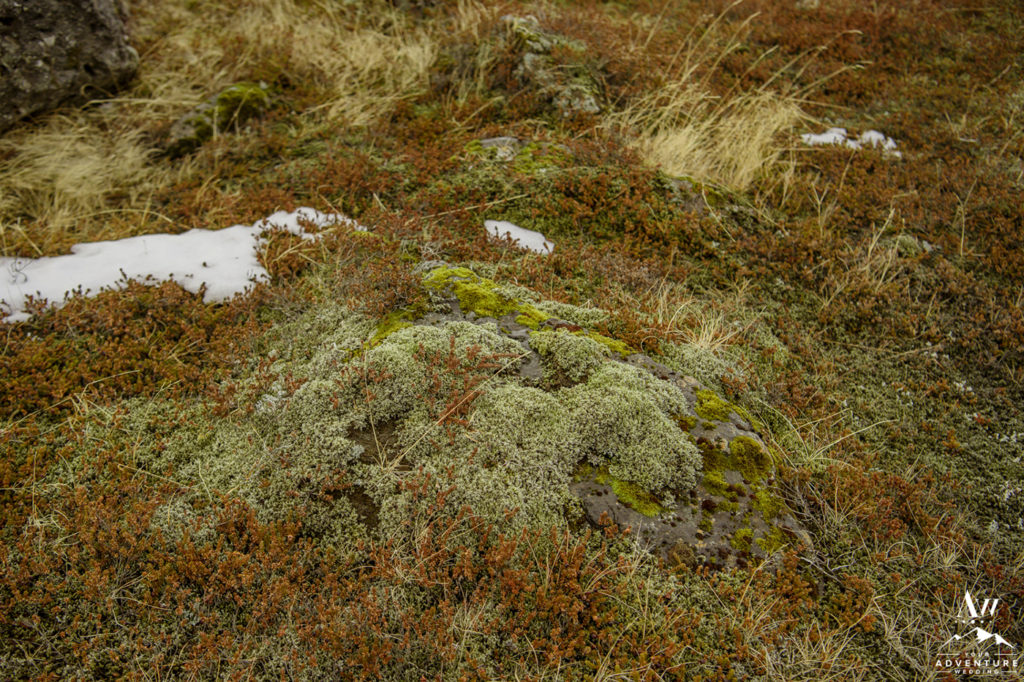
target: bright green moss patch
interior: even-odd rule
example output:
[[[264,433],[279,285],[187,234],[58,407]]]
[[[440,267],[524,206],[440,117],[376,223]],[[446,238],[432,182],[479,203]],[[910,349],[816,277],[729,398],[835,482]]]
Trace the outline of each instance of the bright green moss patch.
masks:
[[[517,316],[515,321],[520,324],[534,330],[538,330],[541,323],[550,317],[527,303],[521,306],[521,314]]]
[[[621,341],[613,339],[592,331],[585,332],[576,332],[585,335],[592,340],[604,346],[611,352],[619,354],[624,357],[636,352],[627,344]]]
[[[393,333],[401,329],[412,326],[410,313],[405,311],[395,311],[385,316],[380,322],[370,342],[371,345],[376,345]]]
[[[734,410],[733,405],[720,397],[711,390],[701,390],[697,392],[697,400],[696,411],[699,416],[705,419],[715,421],[728,421],[730,413]]]
[[[528,303],[521,302],[511,297],[498,285],[493,281],[479,276],[468,268],[444,266],[433,270],[424,278],[424,286],[435,291],[450,290],[458,299],[460,307],[464,312],[471,312],[482,317],[500,318],[506,315],[518,313],[517,321],[531,328],[537,328],[541,322],[551,317],[538,310]]]
[[[592,476],[596,482],[610,487],[618,500],[636,511],[649,517],[655,517],[669,510],[660,503],[656,496],[636,484],[616,477],[610,473],[606,467],[602,467],[595,470],[587,465],[581,469],[581,477],[586,478]]]

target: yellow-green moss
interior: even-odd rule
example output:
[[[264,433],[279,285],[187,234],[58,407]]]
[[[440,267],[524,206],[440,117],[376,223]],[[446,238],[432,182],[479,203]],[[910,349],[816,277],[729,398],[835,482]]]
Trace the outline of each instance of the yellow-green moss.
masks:
[[[611,352],[626,356],[633,354],[635,352],[627,343],[607,337],[592,331],[581,331],[576,333],[582,334],[608,348]]]
[[[706,533],[712,532],[714,525],[714,519],[713,514],[706,510],[703,510],[702,517],[698,525],[699,529]]]
[[[683,430],[688,432],[694,429],[697,423],[697,419],[695,417],[688,415],[676,415],[675,418],[677,425]]]
[[[753,530],[750,528],[741,528],[734,532],[730,540],[730,544],[739,551],[744,552],[749,552],[753,541]]]
[[[463,312],[472,312],[478,316],[498,318],[518,312],[517,323],[536,329],[539,324],[550,317],[529,304],[519,301],[504,294],[493,281],[479,276],[468,268],[444,266],[433,270],[424,278],[424,284],[427,288],[437,291],[448,289],[455,295]]]
[[[761,538],[757,539],[757,543],[766,554],[770,556],[790,543],[783,531],[777,526],[772,526],[768,534]]]
[[[697,399],[696,412],[703,419],[714,421],[727,421],[734,408],[730,402],[726,401],[710,390],[700,390],[696,392]]]
[[[605,466],[595,470],[588,466],[584,466],[581,471],[583,477],[593,476],[596,482],[610,487],[618,500],[638,512],[649,517],[655,517],[662,513],[668,511],[657,499],[653,494],[634,483],[617,478],[610,473]]]
[[[371,347],[377,345],[391,334],[401,329],[412,326],[411,320],[412,314],[407,311],[396,311],[386,315],[380,322],[370,342]]]
[[[758,487],[754,490],[752,506],[761,513],[766,522],[776,518],[782,510],[783,505],[781,501],[767,489],[762,487]]]
[[[516,317],[516,322],[529,328],[536,331],[544,320],[549,319],[549,316],[528,304],[522,304],[520,309],[522,313]]]
[[[729,442],[730,466],[741,472],[746,479],[755,483],[764,480],[768,475],[772,462],[769,454],[759,442],[747,436],[738,436]]]
[[[729,496],[728,485],[721,470],[708,468],[707,459],[705,457],[705,473],[703,483],[708,492],[716,496],[725,497]]]

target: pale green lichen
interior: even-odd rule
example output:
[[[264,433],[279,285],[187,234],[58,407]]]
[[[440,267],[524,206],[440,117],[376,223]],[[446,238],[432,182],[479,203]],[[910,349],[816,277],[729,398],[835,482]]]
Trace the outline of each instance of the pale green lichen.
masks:
[[[685,489],[694,486],[700,466],[700,455],[696,448],[676,425],[670,415],[685,410],[686,398],[674,385],[659,380],[643,370],[616,362],[607,362],[595,369],[587,382],[562,391],[572,406],[574,417],[590,462],[596,466],[607,466],[610,473],[620,479],[631,481],[650,491],[677,485]]]
[[[345,399],[364,404],[367,417],[377,423],[395,420],[418,408],[422,410],[425,396],[447,390],[453,390],[452,384],[460,379],[440,364],[451,358],[456,362],[465,361],[471,347],[477,356],[502,356],[499,363],[509,372],[515,370],[517,359],[526,353],[519,343],[483,326],[461,321],[444,323],[441,327],[425,326],[408,326],[393,332],[380,344],[366,351],[362,366],[354,368],[347,374]],[[375,378],[369,389],[373,399],[366,400],[367,383],[365,377]]]
[[[565,379],[573,383],[583,381],[593,369],[601,364],[610,353],[605,347],[589,338],[569,333],[563,330],[535,331],[530,334],[529,344],[541,357],[544,362],[544,375],[547,380]]]
[[[611,314],[603,309],[583,307],[555,301],[545,300],[533,302],[536,308],[549,316],[565,320],[583,327],[593,327],[608,319]]]

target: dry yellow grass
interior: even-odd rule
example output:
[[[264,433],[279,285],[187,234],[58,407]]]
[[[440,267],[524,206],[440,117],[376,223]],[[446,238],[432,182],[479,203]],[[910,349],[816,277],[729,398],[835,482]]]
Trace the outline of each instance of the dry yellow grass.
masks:
[[[50,255],[64,251],[74,242],[123,237],[167,227],[149,210],[154,193],[181,180],[198,176],[208,182],[216,176],[216,163],[207,168],[190,160],[169,161],[158,156],[155,138],[181,115],[228,85],[249,79],[285,84],[296,106],[306,106],[303,125],[338,124],[363,127],[389,112],[400,99],[422,92],[436,52],[436,34],[417,26],[382,2],[361,3],[355,7],[339,3],[292,0],[254,0],[246,2],[214,2],[207,0],[167,0],[159,2],[129,2],[133,40],[143,58],[134,86],[109,101],[46,118],[8,133],[0,142],[0,255]],[[473,6],[465,2],[461,30],[472,29]]]
[[[625,108],[607,115],[604,126],[607,131],[626,137],[647,162],[671,175],[688,177],[739,191],[747,189],[759,174],[774,163],[784,151],[784,133],[791,130],[803,117],[799,94],[771,90],[773,78],[755,90],[714,95],[708,83],[722,59],[742,46],[750,20],[724,33],[720,25],[724,12],[699,37],[692,33],[683,41],[670,66],[671,77],[663,87],[631,102]]]

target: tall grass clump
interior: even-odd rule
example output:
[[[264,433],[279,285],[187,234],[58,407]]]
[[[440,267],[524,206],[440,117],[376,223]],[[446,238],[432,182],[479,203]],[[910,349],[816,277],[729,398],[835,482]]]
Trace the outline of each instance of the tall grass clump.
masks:
[[[724,93],[716,93],[712,85],[723,60],[744,46],[745,36],[749,33],[752,17],[727,33],[721,27],[724,11],[698,37],[692,30],[681,43],[668,68],[662,85],[632,100],[605,118],[604,130],[622,137],[641,154],[645,161],[671,175],[689,177],[739,191],[747,189],[757,176],[776,162],[784,149],[784,137],[802,118],[800,93],[785,88],[771,89],[781,70],[757,87],[741,90],[735,85]]]

